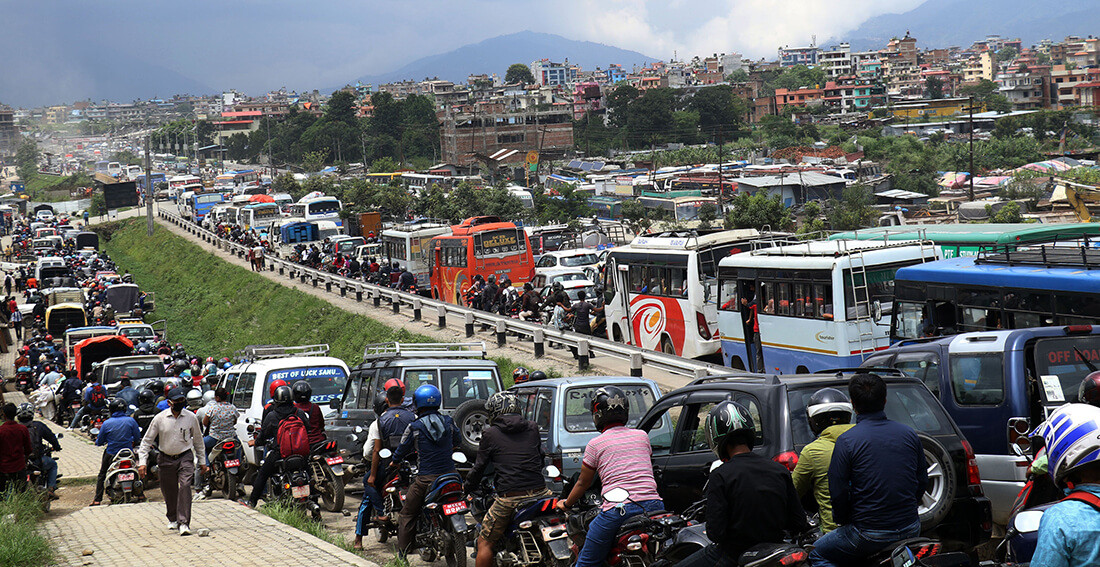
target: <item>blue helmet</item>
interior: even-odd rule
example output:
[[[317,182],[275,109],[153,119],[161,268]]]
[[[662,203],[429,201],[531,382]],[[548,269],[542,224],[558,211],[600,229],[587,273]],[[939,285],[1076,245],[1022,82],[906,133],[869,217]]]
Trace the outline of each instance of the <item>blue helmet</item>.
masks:
[[[425,409],[438,409],[441,404],[441,392],[437,387],[431,384],[425,384],[418,387],[415,391],[413,397],[414,405],[418,410]]]
[[[1048,469],[1049,473],[1057,484],[1061,485],[1069,473],[1083,466],[1100,460],[1100,440],[1097,435],[1100,425],[1100,408],[1086,404],[1064,404],[1047,418],[1030,436],[1043,438],[1049,461]]]

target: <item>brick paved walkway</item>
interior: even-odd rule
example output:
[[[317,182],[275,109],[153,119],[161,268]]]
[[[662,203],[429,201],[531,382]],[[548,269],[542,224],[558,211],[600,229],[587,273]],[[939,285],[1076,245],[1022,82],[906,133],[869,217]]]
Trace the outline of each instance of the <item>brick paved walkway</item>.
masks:
[[[147,503],[85,508],[64,517],[47,520],[42,527],[56,547],[56,562],[60,565],[83,565],[109,567],[130,567],[136,565],[191,565],[212,563],[239,566],[352,566],[379,567],[375,564],[241,505],[222,500],[194,502],[192,530],[210,529],[209,537],[190,536],[182,537],[166,528],[164,503]],[[86,550],[94,551],[90,556],[81,555]]]
[[[59,440],[63,450],[53,455],[58,458],[58,471],[66,478],[84,478],[97,476],[103,452],[103,447],[96,447],[93,441],[84,434],[77,431],[68,431],[51,421],[38,419],[47,424],[55,434],[60,433],[65,435]]]

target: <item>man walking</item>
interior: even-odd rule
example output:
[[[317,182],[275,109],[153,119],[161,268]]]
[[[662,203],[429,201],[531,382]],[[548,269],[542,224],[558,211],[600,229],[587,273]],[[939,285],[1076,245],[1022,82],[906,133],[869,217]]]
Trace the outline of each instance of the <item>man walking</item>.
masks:
[[[205,474],[207,470],[201,427],[195,414],[186,409],[185,394],[181,388],[177,387],[170,390],[167,395],[170,407],[155,416],[141,441],[139,452],[139,475],[144,478],[147,472],[148,458],[154,444],[158,444],[159,452],[158,462],[161,491],[166,504],[169,531],[178,529],[180,536],[191,535],[190,527],[192,498],[192,482],[194,475],[194,460],[198,457],[201,472]]]
[[[22,339],[23,314],[18,308],[11,312],[10,319],[16,335],[17,339],[21,341]]]

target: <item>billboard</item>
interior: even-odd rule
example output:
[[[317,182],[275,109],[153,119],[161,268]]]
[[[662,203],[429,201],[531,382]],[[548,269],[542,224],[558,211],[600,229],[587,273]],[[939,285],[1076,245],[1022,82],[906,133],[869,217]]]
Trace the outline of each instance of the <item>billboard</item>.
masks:
[[[103,185],[103,190],[106,208],[110,210],[125,207],[134,207],[138,206],[138,194],[136,182],[135,181],[106,184]]]

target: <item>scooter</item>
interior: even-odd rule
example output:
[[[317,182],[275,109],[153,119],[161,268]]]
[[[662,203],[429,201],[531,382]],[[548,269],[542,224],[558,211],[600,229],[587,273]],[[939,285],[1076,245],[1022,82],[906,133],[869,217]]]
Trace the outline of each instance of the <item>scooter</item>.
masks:
[[[124,448],[116,454],[106,473],[105,482],[106,493],[112,504],[139,501],[143,499],[143,482],[137,475],[136,459],[132,449]]]

